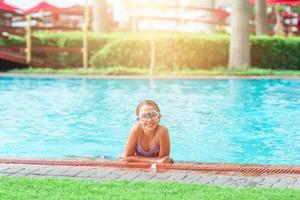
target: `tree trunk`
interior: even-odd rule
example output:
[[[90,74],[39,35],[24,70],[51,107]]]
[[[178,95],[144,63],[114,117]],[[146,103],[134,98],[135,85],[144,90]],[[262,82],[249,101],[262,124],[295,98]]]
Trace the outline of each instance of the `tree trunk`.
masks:
[[[94,19],[93,30],[96,32],[109,32],[110,30],[110,21],[109,16],[107,12],[107,4],[106,0],[93,0],[93,21]]]
[[[249,15],[248,6],[249,8],[248,0],[232,0],[231,24],[230,46],[229,49],[229,61],[228,65],[230,69],[235,68],[243,69],[247,68],[250,64],[250,54],[249,31]]]
[[[256,35],[267,35],[268,33],[267,22],[266,5],[266,0],[256,0],[255,5],[255,19],[256,31]]]

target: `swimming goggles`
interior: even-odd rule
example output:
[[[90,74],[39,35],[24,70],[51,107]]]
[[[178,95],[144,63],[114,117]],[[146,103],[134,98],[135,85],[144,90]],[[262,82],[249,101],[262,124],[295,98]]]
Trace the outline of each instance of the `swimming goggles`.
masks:
[[[144,121],[148,119],[149,118],[154,119],[158,119],[160,115],[160,113],[156,111],[151,111],[153,112],[143,112],[138,115],[139,119],[142,121]]]

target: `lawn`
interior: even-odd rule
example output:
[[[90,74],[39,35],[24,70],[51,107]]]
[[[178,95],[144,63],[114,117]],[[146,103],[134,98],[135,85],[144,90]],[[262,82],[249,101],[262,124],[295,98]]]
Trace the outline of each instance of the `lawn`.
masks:
[[[224,75],[245,76],[275,76],[273,75],[280,76],[300,76],[300,70],[277,70],[269,69],[253,68],[249,68],[244,70],[234,69],[230,70],[223,67],[219,67],[211,70],[194,70],[186,69],[167,71],[169,70],[156,70],[154,74],[155,75],[183,76],[200,75]],[[132,68],[118,67],[109,67],[107,68],[101,68],[97,69],[93,68],[83,69],[84,68],[72,69],[62,69],[40,68],[14,69],[6,72],[10,73],[33,74],[50,74],[73,75],[149,75],[149,69]]]
[[[59,200],[68,199],[78,199],[82,200],[87,199],[144,199],[165,199],[180,200],[184,199],[211,200],[270,200],[300,200],[300,190],[290,189],[251,188],[230,188],[193,184],[189,184],[166,182],[153,182],[117,181],[101,181],[85,180],[71,179],[37,178],[9,177],[0,177],[0,199],[11,199],[15,200],[26,199],[61,199]]]

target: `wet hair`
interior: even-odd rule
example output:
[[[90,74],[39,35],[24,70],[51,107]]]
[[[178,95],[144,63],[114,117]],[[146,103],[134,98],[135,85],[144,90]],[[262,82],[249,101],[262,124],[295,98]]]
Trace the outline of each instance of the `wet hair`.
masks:
[[[160,112],[160,109],[156,102],[155,102],[152,100],[145,100],[141,101],[137,106],[136,109],[136,113],[137,117],[139,115],[139,111],[142,106],[144,105],[148,105],[153,107],[156,111]]]

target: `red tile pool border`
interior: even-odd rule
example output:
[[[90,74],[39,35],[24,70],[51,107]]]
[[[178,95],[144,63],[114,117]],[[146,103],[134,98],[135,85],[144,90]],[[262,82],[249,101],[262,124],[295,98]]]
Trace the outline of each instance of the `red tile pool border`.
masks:
[[[183,163],[185,162],[176,163],[176,162],[171,164],[157,164],[157,171],[178,171],[183,170],[187,171],[210,172],[233,173],[239,173],[251,175],[252,174],[258,175],[263,174],[291,174],[300,175],[300,166],[276,165],[261,165],[239,164],[210,163]],[[82,159],[78,160],[61,160],[39,159],[24,159],[4,158],[0,158],[0,163],[13,164],[23,164],[40,165],[73,166],[78,166],[101,167],[108,167],[122,169],[150,169],[151,165],[150,163],[144,163],[130,162],[132,163],[116,160],[86,160]]]

